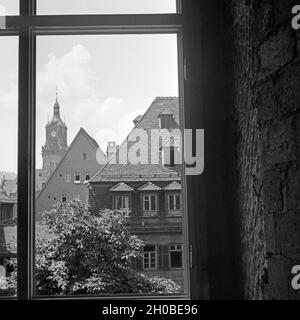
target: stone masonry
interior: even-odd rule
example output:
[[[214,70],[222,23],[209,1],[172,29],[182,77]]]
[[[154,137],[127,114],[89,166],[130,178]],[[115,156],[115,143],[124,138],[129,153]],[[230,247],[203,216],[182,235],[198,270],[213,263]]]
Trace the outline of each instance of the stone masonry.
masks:
[[[240,183],[238,193],[242,218],[242,237],[244,261],[245,299],[300,299],[300,292],[291,288],[291,267],[300,264],[300,102],[300,31],[294,31],[291,26],[292,15],[290,10],[298,1],[284,0],[233,0],[233,10],[235,18],[236,48],[236,73],[235,98],[238,145],[239,177]]]

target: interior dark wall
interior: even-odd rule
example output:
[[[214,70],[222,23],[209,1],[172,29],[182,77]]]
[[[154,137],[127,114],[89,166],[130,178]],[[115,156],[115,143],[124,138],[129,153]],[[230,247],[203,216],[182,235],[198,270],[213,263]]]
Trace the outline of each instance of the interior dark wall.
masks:
[[[212,0],[183,1],[184,20],[184,47],[187,69],[185,86],[186,128],[205,128],[205,172],[200,177],[188,177],[188,193],[190,206],[190,241],[194,247],[194,263],[191,273],[192,297],[202,299],[299,299],[300,292],[291,288],[292,266],[299,265],[300,239],[300,143],[300,35],[291,26],[293,4],[298,4],[293,0],[234,0],[230,1]]]
[[[237,177],[236,153],[233,82],[234,71],[233,64],[233,47],[232,30],[233,22],[231,12],[230,2],[214,0],[206,1],[190,1],[183,1],[183,11],[185,15],[184,28],[184,36],[187,77],[185,84],[186,128],[194,128],[205,129],[205,170],[201,177],[188,177],[189,203],[194,203],[195,207],[189,209],[193,211],[190,225],[194,228],[189,230],[191,238],[191,243],[195,242],[194,259],[195,263],[191,272],[192,280],[192,296],[196,298],[223,299],[241,299],[243,295],[243,287],[241,261],[240,236],[240,224],[236,201]]]

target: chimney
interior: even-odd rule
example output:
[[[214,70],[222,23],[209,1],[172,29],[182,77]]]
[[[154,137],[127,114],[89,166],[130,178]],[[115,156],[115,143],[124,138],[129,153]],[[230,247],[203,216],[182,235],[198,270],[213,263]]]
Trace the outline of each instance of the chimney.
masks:
[[[108,142],[107,151],[107,155],[108,159],[113,155],[114,155],[117,150],[118,145],[117,147],[116,142]]]

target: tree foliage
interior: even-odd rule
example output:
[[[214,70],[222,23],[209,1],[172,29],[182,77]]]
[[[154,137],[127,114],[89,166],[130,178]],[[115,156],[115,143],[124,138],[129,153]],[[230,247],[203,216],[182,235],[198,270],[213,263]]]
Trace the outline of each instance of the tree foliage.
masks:
[[[41,295],[102,294],[140,293],[152,294],[177,293],[181,288],[171,280],[154,277],[148,277],[132,269],[132,262],[141,256],[143,242],[134,235],[130,234],[126,227],[127,212],[107,210],[102,210],[96,214],[92,214],[84,203],[77,201],[71,201],[66,203],[56,205],[53,210],[44,213],[43,224],[48,237],[44,239],[37,240],[36,263],[36,294]]]

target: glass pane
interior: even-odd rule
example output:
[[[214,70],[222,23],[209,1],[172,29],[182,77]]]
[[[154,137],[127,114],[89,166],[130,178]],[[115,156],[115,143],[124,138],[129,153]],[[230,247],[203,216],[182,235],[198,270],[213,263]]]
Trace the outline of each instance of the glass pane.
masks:
[[[19,0],[0,0],[0,16],[11,15],[19,15]]]
[[[18,38],[2,36],[0,39],[0,45],[1,49],[0,54],[0,110],[1,114],[0,121],[0,148],[1,152],[0,161],[0,297],[16,295],[17,241],[17,153],[18,115]]]
[[[185,289],[185,276],[184,267],[171,271],[169,255],[169,245],[183,242],[182,218],[168,215],[168,192],[181,189],[181,176],[179,168],[164,168],[162,161],[160,139],[158,145],[151,144],[152,134],[159,130],[159,119],[162,112],[172,116],[172,123],[179,127],[177,34],[161,35],[101,35],[37,36],[36,151],[36,266],[35,273],[36,295],[113,294],[138,294],[183,293]],[[143,256],[143,246],[151,244],[151,255]],[[130,212],[121,212],[113,208],[128,208],[130,196]],[[85,182],[86,171],[90,174],[90,180]],[[152,147],[158,158],[152,158]],[[137,149],[141,149],[140,155],[135,159]],[[144,215],[144,210],[154,210]],[[143,269],[146,262],[148,270]]]
[[[63,0],[65,1],[57,0],[37,0],[37,13],[42,15],[79,14],[143,14],[176,13],[176,0]]]

